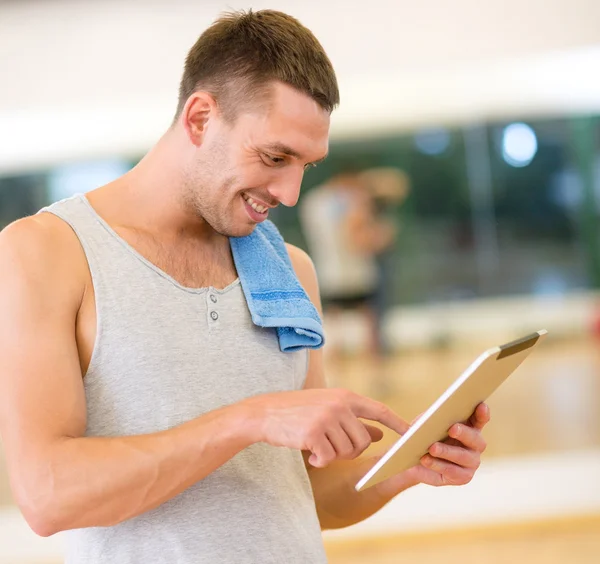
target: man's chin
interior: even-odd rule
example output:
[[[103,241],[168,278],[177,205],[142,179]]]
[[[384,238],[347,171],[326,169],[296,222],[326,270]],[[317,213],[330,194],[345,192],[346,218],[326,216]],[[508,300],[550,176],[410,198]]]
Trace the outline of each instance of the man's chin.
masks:
[[[254,224],[253,225],[249,226],[244,229],[240,229],[236,234],[232,235],[229,236],[231,237],[239,237],[237,238],[245,237],[251,235],[258,225]]]
[[[239,225],[233,228],[231,228],[220,233],[228,237],[238,238],[245,237],[253,233],[257,225],[258,224],[247,224],[245,225]]]

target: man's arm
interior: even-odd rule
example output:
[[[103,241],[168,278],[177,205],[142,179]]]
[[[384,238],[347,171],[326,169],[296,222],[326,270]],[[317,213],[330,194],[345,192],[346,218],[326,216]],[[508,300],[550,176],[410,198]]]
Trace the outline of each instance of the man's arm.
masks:
[[[216,470],[245,447],[258,442],[312,452],[312,464],[323,467],[337,457],[335,446],[351,441],[362,443],[346,454],[353,459],[371,443],[369,434],[357,417],[374,420],[399,431],[403,422],[384,405],[345,390],[307,390],[259,395],[211,412],[172,429],[152,434],[117,437],[86,437],[86,403],[76,337],[77,318],[89,278],[86,259],[74,233],[63,221],[50,214],[41,214],[12,224],[0,234],[0,400],[0,429],[14,496],[31,528],[44,537],[66,529],[113,525],[155,508]]]
[[[71,230],[54,216],[42,215],[22,220],[8,227],[0,235],[0,355],[0,427],[14,496],[29,524],[36,533],[47,536],[64,529],[111,525],[154,508],[212,472],[252,442],[244,410],[238,405],[215,411],[171,430],[148,435],[108,438],[83,436],[86,428],[86,404],[75,336],[76,317],[84,289],[80,266],[85,259]]]
[[[419,465],[359,493],[353,487],[377,461],[378,457],[365,457],[352,460],[337,460],[324,468],[315,468],[309,462],[306,453],[304,457],[314,494],[317,511],[322,529],[343,528],[364,520],[378,511],[401,492],[419,483],[437,486],[466,484],[471,480],[480,462],[480,456],[486,445],[480,432],[489,420],[489,412],[486,404],[481,404],[473,415],[468,425],[454,425],[450,430],[450,439],[442,443],[435,443]],[[298,278],[318,310],[322,312],[316,273],[310,257],[303,251],[291,245],[286,245]],[[310,350],[310,359],[305,388],[326,388],[322,349]]]

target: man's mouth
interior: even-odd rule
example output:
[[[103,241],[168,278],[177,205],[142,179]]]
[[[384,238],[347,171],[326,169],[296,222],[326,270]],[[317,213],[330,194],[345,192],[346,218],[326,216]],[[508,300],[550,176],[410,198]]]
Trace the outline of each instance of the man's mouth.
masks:
[[[256,201],[250,196],[242,192],[242,197],[244,201],[246,212],[249,215],[250,219],[257,223],[264,221],[268,216],[269,211],[269,207],[263,204]]]
[[[256,211],[259,213],[263,214],[267,212],[269,208],[269,207],[266,206],[257,202],[251,197],[248,195],[242,192],[242,196],[247,203]]]

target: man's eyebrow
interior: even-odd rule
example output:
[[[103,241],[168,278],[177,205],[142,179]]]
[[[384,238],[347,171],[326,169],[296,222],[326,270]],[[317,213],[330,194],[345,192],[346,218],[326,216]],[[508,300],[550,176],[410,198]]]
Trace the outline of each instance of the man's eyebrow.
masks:
[[[279,153],[294,157],[295,158],[300,159],[301,157],[300,153],[288,146],[282,143],[272,143],[265,146],[265,149],[277,153]]]
[[[268,151],[274,151],[272,152],[283,154],[302,160],[302,155],[292,148],[282,143],[272,143],[263,147]],[[318,160],[307,164],[317,164],[323,161],[329,154],[325,154],[322,158]]]

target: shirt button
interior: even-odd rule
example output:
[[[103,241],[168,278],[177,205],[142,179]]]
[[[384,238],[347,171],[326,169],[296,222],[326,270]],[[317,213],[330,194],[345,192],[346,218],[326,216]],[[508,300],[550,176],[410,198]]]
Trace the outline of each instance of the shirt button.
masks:
[[[211,294],[210,296],[210,300],[214,303],[217,303],[217,298],[216,296]]]
[[[211,314],[210,313],[212,319],[216,321],[217,320],[219,316],[217,312],[216,311],[212,311]]]

